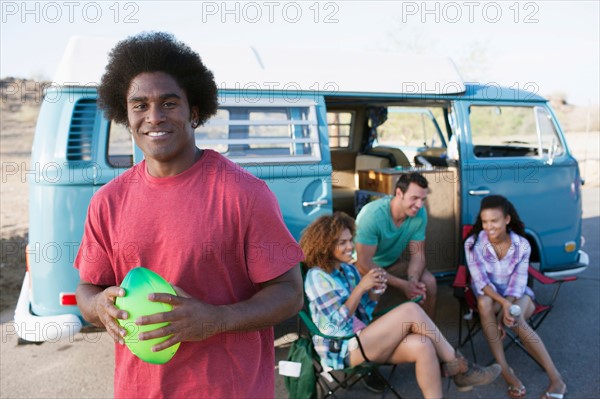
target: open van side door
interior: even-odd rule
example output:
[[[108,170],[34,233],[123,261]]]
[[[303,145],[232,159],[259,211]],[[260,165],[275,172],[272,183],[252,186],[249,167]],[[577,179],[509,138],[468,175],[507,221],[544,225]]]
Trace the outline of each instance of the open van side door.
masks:
[[[462,224],[473,224],[477,216],[482,198],[488,195],[497,194],[507,197],[515,206],[526,226],[529,237],[534,243],[531,261],[539,262],[541,271],[565,270],[577,263],[581,231],[581,200],[579,186],[579,172],[575,159],[570,155],[559,126],[546,103],[542,102],[480,101],[465,101],[458,104],[465,118],[460,124],[465,129],[460,146],[462,209]]]

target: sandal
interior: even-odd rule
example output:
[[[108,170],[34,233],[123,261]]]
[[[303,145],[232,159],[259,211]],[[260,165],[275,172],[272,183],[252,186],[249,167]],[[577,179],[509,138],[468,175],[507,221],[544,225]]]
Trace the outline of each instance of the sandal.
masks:
[[[544,399],[563,399],[566,393],[565,391],[565,394],[557,393],[545,392]]]
[[[564,399],[565,396],[567,392],[565,388],[565,392],[563,393],[545,392],[543,396],[542,395],[542,399]]]
[[[525,398],[526,394],[526,389],[524,385],[518,386],[512,385],[508,385],[508,396],[513,399],[516,399]],[[560,398],[555,398],[551,396],[547,397],[550,399],[562,399]]]

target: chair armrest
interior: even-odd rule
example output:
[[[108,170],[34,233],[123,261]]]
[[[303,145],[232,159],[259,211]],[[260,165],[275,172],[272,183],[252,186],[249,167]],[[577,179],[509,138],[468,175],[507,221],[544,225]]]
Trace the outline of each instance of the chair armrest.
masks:
[[[556,279],[546,276],[542,273],[536,269],[531,266],[529,266],[528,272],[531,277],[542,284],[546,285],[566,282],[578,280],[576,276],[571,276],[565,277],[558,279]]]
[[[314,323],[310,317],[305,310],[300,310],[299,315],[305,325],[308,329],[311,336],[316,335],[327,339],[338,340],[348,340],[356,336],[355,334],[340,337],[338,336],[332,336],[322,333]]]

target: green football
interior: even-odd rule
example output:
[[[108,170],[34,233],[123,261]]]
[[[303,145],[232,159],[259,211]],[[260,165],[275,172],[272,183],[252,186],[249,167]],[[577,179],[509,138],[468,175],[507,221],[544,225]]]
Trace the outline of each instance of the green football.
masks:
[[[120,286],[125,290],[125,297],[116,297],[115,306],[128,312],[128,319],[118,319],[118,323],[128,332],[123,340],[132,353],[142,360],[154,364],[163,364],[169,361],[175,354],[179,347],[179,343],[158,352],[152,352],[152,347],[169,338],[163,337],[141,341],[138,338],[139,333],[158,329],[169,323],[161,323],[141,326],[135,325],[135,320],[142,316],[171,311],[173,307],[169,304],[147,300],[150,293],[168,293],[176,296],[176,293],[170,284],[158,274],[144,267],[138,267],[129,271]]]

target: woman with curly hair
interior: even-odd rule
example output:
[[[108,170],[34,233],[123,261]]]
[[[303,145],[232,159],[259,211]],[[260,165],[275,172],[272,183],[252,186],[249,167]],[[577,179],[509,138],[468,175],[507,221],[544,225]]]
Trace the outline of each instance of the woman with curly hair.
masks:
[[[452,347],[436,326],[419,305],[411,302],[400,305],[371,323],[372,312],[379,297],[386,287],[386,271],[380,268],[372,269],[362,278],[355,267],[351,265],[355,227],[354,220],[344,213],[338,212],[331,216],[322,216],[306,228],[300,241],[308,268],[305,283],[305,288],[313,321],[324,334],[343,337],[356,332],[356,337],[337,346],[338,342],[314,336],[315,348],[326,368],[337,369],[354,366],[366,361],[395,364],[411,362],[415,363],[417,381],[425,398],[438,398],[443,397],[440,366],[440,360],[444,374],[452,377],[459,390],[469,390],[475,385],[483,385],[492,382],[500,374],[500,367],[495,365],[485,368],[470,363]]]
[[[533,301],[534,293],[527,285],[529,258],[532,249],[525,236],[524,225],[512,203],[501,195],[493,195],[484,198],[481,203],[480,211],[471,233],[465,242],[465,252],[480,315],[484,333],[496,360],[502,366],[502,375],[508,385],[508,395],[512,398],[524,398],[527,390],[506,361],[502,339],[505,335],[504,325],[511,327],[519,337],[527,349],[541,364],[550,378],[550,385],[542,398],[549,399],[562,399],[566,391],[566,386],[543,343],[537,334],[526,321],[532,314],[535,308]],[[511,305],[519,305],[522,314],[516,318],[510,314]]]

